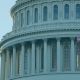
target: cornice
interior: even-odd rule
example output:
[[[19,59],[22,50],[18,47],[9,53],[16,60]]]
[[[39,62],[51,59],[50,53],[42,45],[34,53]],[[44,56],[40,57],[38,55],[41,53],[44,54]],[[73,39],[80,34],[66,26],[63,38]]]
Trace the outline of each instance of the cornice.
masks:
[[[72,32],[77,31],[75,32],[80,32],[80,29],[60,29],[58,30],[50,30],[40,31],[28,33],[24,33],[16,35],[16,34],[13,36],[11,36],[7,38],[6,39],[1,41],[0,44],[0,46],[9,41],[13,39],[19,38],[25,36],[38,34],[44,33],[42,34],[46,33],[53,32]]]
[[[77,21],[78,20],[72,21],[71,20],[69,21],[65,22],[67,21],[62,21],[50,22],[38,24],[34,24],[24,27],[17,29],[14,30],[10,32],[3,36],[2,41],[1,39],[0,45],[1,45],[5,42],[17,37],[28,35],[32,35],[40,33],[39,34],[41,33],[52,32],[67,31],[69,32],[70,31],[75,31],[73,30],[78,31],[80,30],[80,21],[79,20]]]

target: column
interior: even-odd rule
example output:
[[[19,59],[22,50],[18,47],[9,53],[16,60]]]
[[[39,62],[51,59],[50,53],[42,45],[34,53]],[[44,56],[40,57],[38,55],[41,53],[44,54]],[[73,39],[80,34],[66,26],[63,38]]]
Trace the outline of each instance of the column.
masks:
[[[28,70],[27,68],[28,72],[27,71],[28,75],[30,74],[31,66],[31,58],[30,51],[30,47],[28,50]]]
[[[74,72],[75,70],[75,59],[74,46],[74,39],[76,38],[72,37],[71,38],[71,71]]]
[[[13,30],[16,30],[16,16],[14,14],[13,23]]]
[[[24,7],[23,14],[23,27],[27,26],[26,25],[26,9]]]
[[[53,6],[51,4],[53,3],[49,3],[48,12],[48,21],[51,21],[52,16],[51,18],[53,12],[52,12],[51,8],[52,9],[51,7]]]
[[[7,48],[6,51],[7,52],[6,55],[6,79],[10,78],[9,77],[9,48]]]
[[[37,73],[39,73],[39,69],[40,65],[39,60],[39,51],[40,53],[39,49],[39,45],[38,45],[36,50],[37,60],[37,68],[36,69]]]
[[[70,11],[71,13],[70,18],[73,20],[76,16],[75,17],[76,13],[75,15],[76,12],[74,8],[75,8],[74,2],[75,4],[74,0],[72,0],[71,3],[71,9],[70,7],[71,10]]]
[[[19,11],[17,14],[17,19],[18,17],[17,22],[17,27],[19,30],[20,25],[19,27]]]
[[[19,26],[21,29],[21,11],[19,11]]]
[[[65,17],[64,16],[63,6],[63,2],[61,1],[60,1],[58,7],[59,7],[58,16],[59,14],[58,19],[61,20]]]
[[[44,73],[48,72],[47,71],[47,65],[48,67],[47,62],[47,39],[44,39]]]
[[[35,41],[33,39],[32,44],[32,66],[31,64],[32,68],[32,71],[31,71],[33,75],[35,72]]]
[[[60,38],[57,38],[57,72],[61,72],[61,59],[60,46]]]
[[[21,47],[20,60],[20,75],[23,76],[24,74],[24,53],[25,47],[23,42],[21,43]]]
[[[34,18],[33,15],[33,9],[34,8],[30,7],[30,24],[31,26],[34,21],[33,18]]]
[[[5,68],[4,70],[5,65],[4,67],[5,61],[5,55],[3,51],[1,54],[1,80],[4,80],[4,72]]]
[[[13,61],[12,63],[13,60],[12,59],[13,55],[11,53],[11,62],[10,67],[11,65],[11,72],[10,70],[11,75],[11,79],[13,75],[12,72],[13,64],[12,66]]]
[[[13,45],[13,68],[12,66],[13,77],[16,76],[16,47],[17,46]]]
[[[38,16],[38,22],[41,23],[42,21],[42,17],[41,14],[42,16],[42,11],[41,4],[39,4]]]

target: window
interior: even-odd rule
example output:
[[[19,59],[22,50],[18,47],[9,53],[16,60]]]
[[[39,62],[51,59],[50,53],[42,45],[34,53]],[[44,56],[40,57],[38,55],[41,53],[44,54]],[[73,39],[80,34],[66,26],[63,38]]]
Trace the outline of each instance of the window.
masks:
[[[18,14],[16,12],[15,17],[15,25],[17,28],[18,24]]]
[[[54,46],[52,48],[52,69],[58,68],[57,67],[57,48],[58,47]]]
[[[23,17],[23,13],[21,13],[21,27],[23,27],[23,21],[24,21]]]
[[[24,70],[26,75],[27,73],[27,69],[28,65],[27,67],[28,61],[28,55],[27,51],[25,51],[24,56]]]
[[[34,12],[35,16],[35,20],[34,20],[36,24],[38,21],[38,10],[39,9],[35,8],[35,14]]]
[[[44,48],[41,48],[41,70],[44,69]]]
[[[64,19],[69,19],[69,5],[67,3],[64,7]]]
[[[58,20],[58,6],[56,4],[53,9],[53,18],[54,20]]]
[[[20,52],[18,52],[17,55],[17,74],[20,74]]]
[[[79,69],[80,69],[80,44],[78,45],[77,43],[76,50],[76,68]]]
[[[67,45],[66,44],[63,48],[63,68],[65,69],[69,69],[70,67],[70,47]]]
[[[76,7],[76,19],[80,19],[80,4],[77,4]]]
[[[47,21],[47,8],[46,5],[43,9],[43,21]]]
[[[30,23],[30,11],[28,9],[27,14],[27,25],[31,24]]]

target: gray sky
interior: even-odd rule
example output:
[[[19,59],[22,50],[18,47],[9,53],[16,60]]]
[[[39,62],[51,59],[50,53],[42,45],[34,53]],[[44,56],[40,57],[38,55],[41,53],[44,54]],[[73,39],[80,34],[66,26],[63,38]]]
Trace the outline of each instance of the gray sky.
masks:
[[[6,0],[1,0],[0,5],[0,42],[2,38],[2,36],[3,36],[7,33],[11,31],[12,29],[12,19],[10,15],[10,10],[13,5],[14,5],[16,0],[8,0],[4,1]]]

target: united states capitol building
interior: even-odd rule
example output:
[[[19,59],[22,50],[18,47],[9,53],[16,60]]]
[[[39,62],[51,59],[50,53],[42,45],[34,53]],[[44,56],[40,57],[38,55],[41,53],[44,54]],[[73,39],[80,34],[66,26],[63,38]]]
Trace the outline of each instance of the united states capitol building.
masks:
[[[1,80],[80,80],[80,42],[77,42],[77,36],[80,36],[80,0],[17,0],[14,6],[11,8],[10,13],[13,20],[13,22],[12,31],[4,35],[0,43],[1,51]]]

